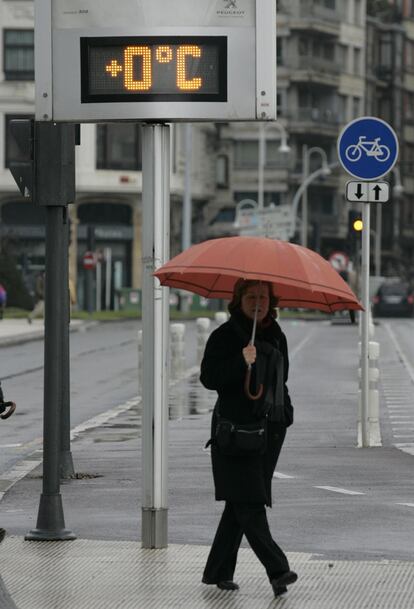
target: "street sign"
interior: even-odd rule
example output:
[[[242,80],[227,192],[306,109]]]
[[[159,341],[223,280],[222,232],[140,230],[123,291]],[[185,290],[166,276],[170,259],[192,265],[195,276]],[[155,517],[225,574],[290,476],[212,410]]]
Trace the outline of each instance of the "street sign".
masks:
[[[97,261],[96,256],[94,252],[86,251],[83,256],[82,260],[83,264],[83,268],[86,270],[91,270],[95,269]]]
[[[329,262],[338,272],[347,270],[349,263],[349,258],[347,254],[339,251],[334,251],[329,257]]]
[[[346,185],[346,199],[351,202],[362,202],[383,203],[388,201],[390,197],[390,190],[389,183],[385,182],[361,182],[349,181]]]
[[[272,205],[259,210],[256,202],[250,200],[246,200],[246,205],[238,208],[236,212],[236,216],[234,226],[238,230],[240,235],[250,235],[254,236],[259,235],[266,236],[270,238],[288,241],[293,235],[291,234],[292,218],[292,210],[290,205],[284,205],[278,206]],[[249,201],[250,206],[246,206]]]
[[[347,173],[361,180],[374,180],[380,178],[389,172],[394,166],[398,157],[399,146],[397,137],[392,127],[382,120],[374,117],[361,117],[347,124],[338,138],[338,151],[339,161]]]
[[[35,3],[36,121],[94,122],[128,120],[140,121],[271,120],[276,119],[276,3],[272,0],[176,0],[123,0],[114,7],[113,0],[43,0]]]

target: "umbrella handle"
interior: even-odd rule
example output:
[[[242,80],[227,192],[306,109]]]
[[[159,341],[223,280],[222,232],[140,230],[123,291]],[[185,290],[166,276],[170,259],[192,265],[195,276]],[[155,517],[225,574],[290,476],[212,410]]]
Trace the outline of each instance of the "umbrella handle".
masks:
[[[251,367],[251,365],[249,365],[247,369],[246,374],[244,386],[245,392],[247,396],[249,399],[254,401],[258,400],[262,397],[263,391],[263,386],[261,383],[257,394],[255,395],[250,392]]]

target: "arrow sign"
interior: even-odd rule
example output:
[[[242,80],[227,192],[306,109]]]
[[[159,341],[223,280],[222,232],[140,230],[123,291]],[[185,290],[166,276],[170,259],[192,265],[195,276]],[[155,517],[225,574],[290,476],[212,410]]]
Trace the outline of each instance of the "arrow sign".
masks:
[[[364,202],[383,203],[389,201],[390,193],[389,183],[385,182],[374,183],[370,182],[363,182],[349,181],[346,185],[346,199],[351,202]]]
[[[368,201],[376,203],[383,203],[388,201],[390,197],[390,190],[389,183],[385,182],[378,183],[368,183]]]

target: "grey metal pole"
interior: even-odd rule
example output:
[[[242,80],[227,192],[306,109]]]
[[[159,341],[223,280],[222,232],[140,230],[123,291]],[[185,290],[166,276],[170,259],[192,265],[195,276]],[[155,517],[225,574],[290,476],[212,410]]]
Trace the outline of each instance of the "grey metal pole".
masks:
[[[308,234],[308,191],[307,187],[303,190],[302,199],[302,215],[301,238],[301,245],[307,248]],[[302,151],[302,180],[304,184],[309,176],[309,163],[308,146],[303,144]]]
[[[259,213],[262,213],[264,208],[264,173],[266,152],[265,131],[265,126],[263,123],[259,123],[259,129],[258,152],[258,198],[257,200]]]
[[[142,548],[163,548],[168,546],[168,490],[167,486],[168,414],[168,353],[169,321],[169,290],[158,285],[158,281],[153,276],[153,271],[167,261],[169,256],[170,172],[169,126],[161,124],[149,124],[143,126],[143,183],[142,274],[143,381],[142,392],[143,413],[142,418],[142,483],[143,487],[142,524]]]
[[[369,418],[369,317],[370,313],[369,290],[370,256],[370,203],[364,203],[362,217],[363,224],[362,239],[361,286],[362,303],[365,310],[361,314],[361,435],[362,433],[361,443],[362,447],[370,447]]]
[[[192,195],[191,191],[192,173],[192,125],[188,123],[185,126],[185,148],[186,158],[184,182],[183,218],[182,231],[182,249],[184,250],[190,247],[191,243],[192,206]]]
[[[60,492],[60,446],[61,436],[60,423],[62,361],[62,337],[63,295],[63,283],[62,270],[64,266],[65,257],[63,245],[65,231],[67,227],[64,223],[64,208],[60,206],[46,206],[46,213],[45,315],[44,372],[44,434],[43,457],[43,486],[41,495],[36,529],[31,530],[25,537],[26,540],[36,540],[43,541],[76,539],[75,535],[65,528],[62,500]]]
[[[192,139],[193,133],[191,124],[187,123],[185,126],[185,153],[186,159],[185,163],[184,186],[184,191],[182,217],[182,249],[183,251],[189,248],[191,244],[192,212]],[[189,313],[190,305],[189,296],[180,297],[180,308],[181,312]]]
[[[382,232],[382,205],[380,204],[376,206],[376,218],[375,241],[375,274],[380,277],[381,274],[381,254]]]
[[[62,285],[62,289],[64,296],[62,304],[62,367],[61,390],[62,395],[61,402],[61,436],[60,459],[60,478],[67,479],[75,474],[71,450],[70,435],[70,343],[69,334],[70,312],[69,273],[68,263],[69,235],[69,227],[68,212],[67,208],[63,208],[63,235],[62,246],[63,250],[62,255],[63,262],[61,271]]]

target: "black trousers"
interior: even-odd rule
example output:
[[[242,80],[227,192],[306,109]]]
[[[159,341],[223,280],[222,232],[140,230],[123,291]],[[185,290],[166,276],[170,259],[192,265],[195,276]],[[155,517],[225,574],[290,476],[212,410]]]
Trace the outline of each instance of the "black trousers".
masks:
[[[207,561],[202,580],[205,584],[216,584],[221,581],[233,580],[238,551],[244,533],[252,549],[265,568],[269,581],[289,570],[289,564],[285,554],[272,538],[267,519],[266,510],[264,504],[248,503],[226,503]]]

